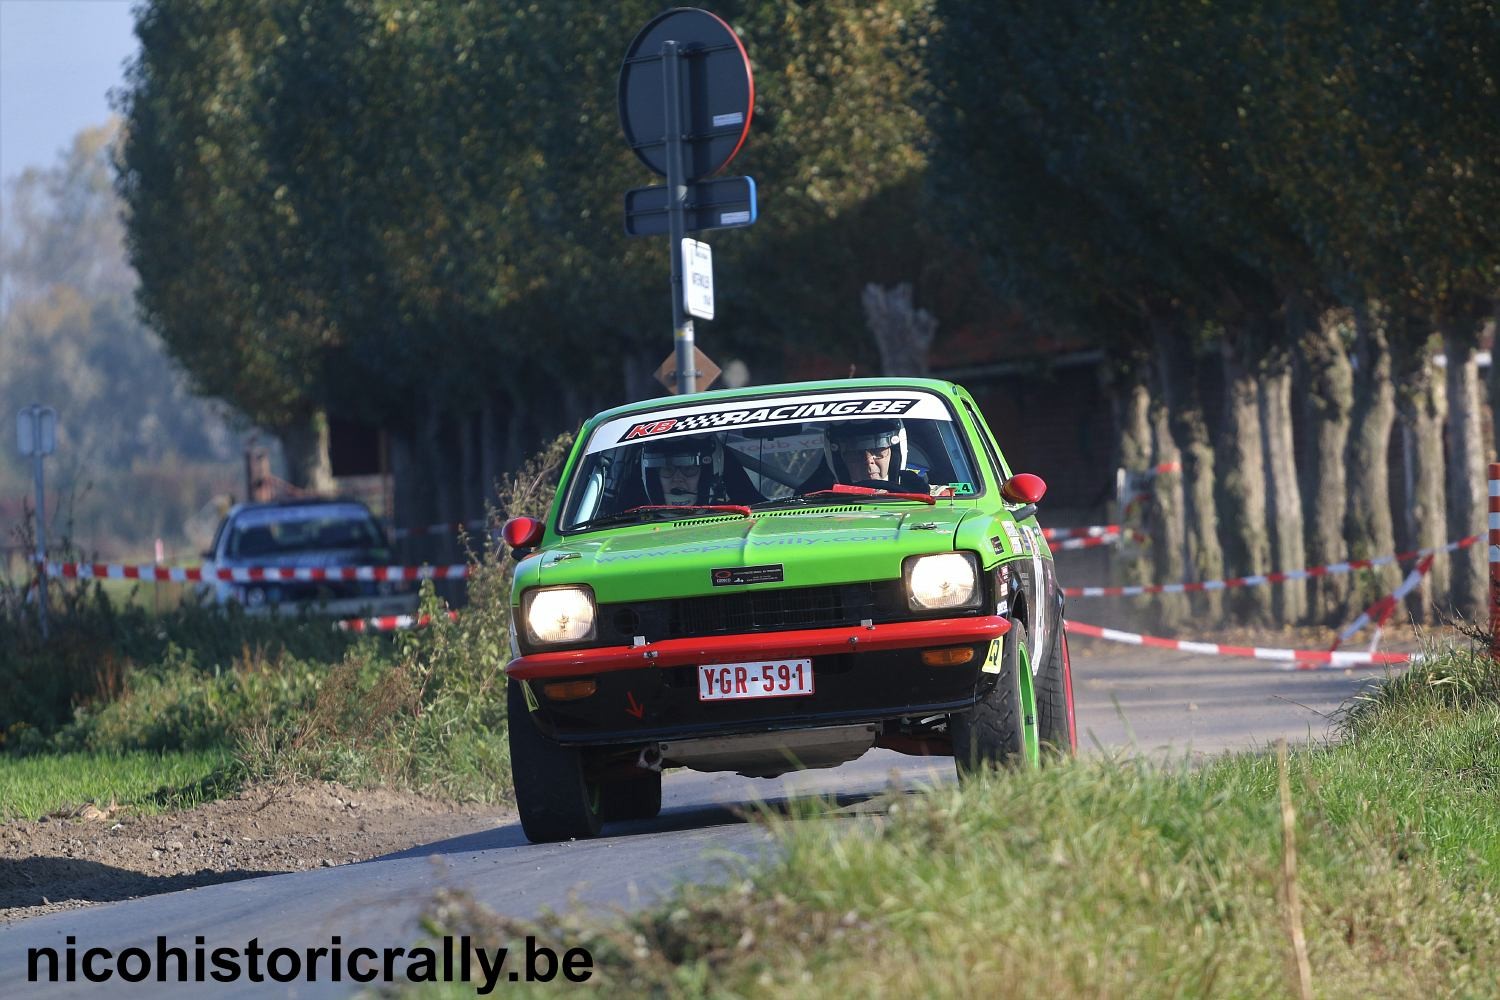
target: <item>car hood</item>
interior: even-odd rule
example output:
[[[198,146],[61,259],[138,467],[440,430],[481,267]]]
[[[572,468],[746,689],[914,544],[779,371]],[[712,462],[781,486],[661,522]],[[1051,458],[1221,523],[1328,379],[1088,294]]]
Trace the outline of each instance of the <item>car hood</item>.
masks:
[[[950,551],[959,524],[973,508],[945,505],[921,508],[879,509],[853,507],[835,510],[760,513],[748,518],[716,518],[638,525],[573,537],[526,558],[516,569],[517,596],[525,587],[588,583],[601,603],[669,598],[777,587],[800,587],[898,578],[906,556]],[[765,567],[749,577],[759,582],[726,582],[739,577],[721,571]]]

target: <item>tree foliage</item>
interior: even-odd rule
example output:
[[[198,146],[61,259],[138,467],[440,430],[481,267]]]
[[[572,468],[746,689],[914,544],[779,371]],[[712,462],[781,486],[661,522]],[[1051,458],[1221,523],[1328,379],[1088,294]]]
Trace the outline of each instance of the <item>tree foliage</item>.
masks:
[[[616,5],[288,0],[155,0],[138,15],[143,48],[123,104],[131,125],[121,186],[132,206],[131,243],[146,313],[204,392],[234,401],[267,425],[284,426],[312,407],[381,423],[425,397],[458,412],[491,394],[521,405],[551,393],[550,383],[617,397],[621,356],[666,354],[670,322],[665,241],[624,237],[620,210],[626,189],[655,182],[622,141],[615,104],[616,75],[626,43],[659,9],[636,1]],[[925,132],[921,110],[908,99],[919,77],[924,5],[910,0],[876,3],[732,5],[720,12],[744,33],[759,81],[753,139],[732,169],[754,174],[764,195],[761,226],[725,235],[718,247],[728,318],[712,330],[739,350],[774,359],[792,337],[845,343],[859,327],[858,291],[870,277],[872,229],[890,226],[888,280],[909,279],[918,241],[910,239]],[[814,265],[847,296],[842,302],[802,280]],[[853,240],[840,224],[884,198]]]
[[[942,30],[932,65],[943,99],[934,119],[940,197],[971,196],[978,208],[963,219],[1007,290],[1052,316],[1078,318],[1076,303],[1130,297],[1143,288],[1163,290],[1173,305],[1224,322],[1272,307],[1293,290],[1323,301],[1388,299],[1429,321],[1463,297],[1487,298],[1500,282],[1500,246],[1493,208],[1500,197],[1500,145],[1492,128],[1500,38],[1500,7],[1482,0],[1452,5],[1386,3],[1356,10],[1334,2],[1259,5],[967,4],[937,0]]]

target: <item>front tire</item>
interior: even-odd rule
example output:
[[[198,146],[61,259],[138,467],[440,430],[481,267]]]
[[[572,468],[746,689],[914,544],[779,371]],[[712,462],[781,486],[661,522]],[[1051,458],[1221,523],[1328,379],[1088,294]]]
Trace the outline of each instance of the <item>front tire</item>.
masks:
[[[960,778],[968,778],[992,766],[1017,767],[1035,758],[1028,740],[1028,731],[1035,723],[1027,715],[1034,711],[1028,703],[1030,673],[1029,660],[1025,653],[1027,634],[1024,623],[1012,619],[1012,627],[1003,640],[999,672],[988,692],[972,707],[951,716],[951,728],[956,767]]]
[[[533,718],[522,683],[512,679],[507,682],[508,731],[513,782],[523,831],[530,842],[538,843],[596,837],[602,828],[601,785],[587,777],[583,752],[575,748],[561,746],[543,736]]]

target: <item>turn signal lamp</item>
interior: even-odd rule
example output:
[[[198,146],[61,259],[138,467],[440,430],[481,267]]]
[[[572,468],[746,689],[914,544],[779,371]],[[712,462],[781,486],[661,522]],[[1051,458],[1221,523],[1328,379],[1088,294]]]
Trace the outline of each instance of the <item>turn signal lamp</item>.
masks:
[[[954,647],[950,648],[926,650],[922,651],[922,661],[928,667],[959,666],[969,663],[974,657],[974,650],[969,647]]]
[[[551,683],[543,685],[543,692],[546,697],[555,701],[568,701],[577,700],[591,696],[596,693],[597,684],[594,679]]]

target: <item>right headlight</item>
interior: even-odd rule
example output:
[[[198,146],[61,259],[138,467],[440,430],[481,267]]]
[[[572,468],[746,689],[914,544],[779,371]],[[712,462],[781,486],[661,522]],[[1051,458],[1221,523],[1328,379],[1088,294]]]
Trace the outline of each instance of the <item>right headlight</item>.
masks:
[[[591,589],[584,586],[562,586],[528,591],[523,597],[523,616],[528,638],[533,645],[548,645],[577,642],[595,638],[595,603]]]
[[[920,611],[977,607],[982,599],[977,562],[972,553],[950,552],[932,555],[909,557],[903,565],[903,573],[910,609]]]

